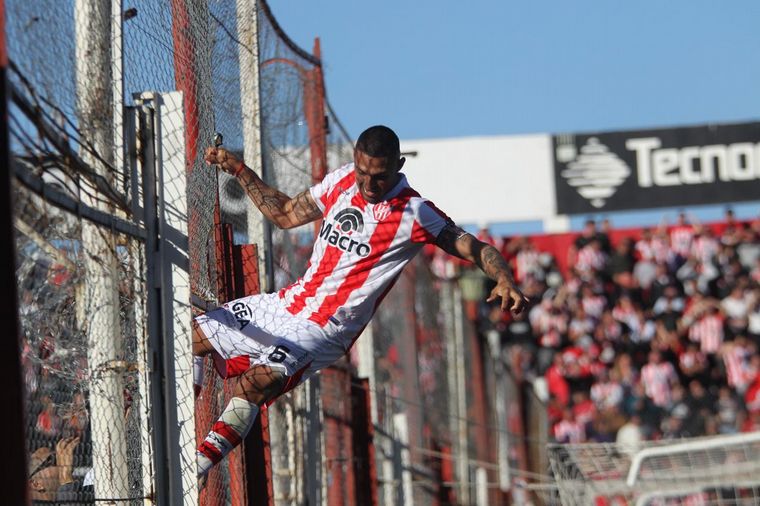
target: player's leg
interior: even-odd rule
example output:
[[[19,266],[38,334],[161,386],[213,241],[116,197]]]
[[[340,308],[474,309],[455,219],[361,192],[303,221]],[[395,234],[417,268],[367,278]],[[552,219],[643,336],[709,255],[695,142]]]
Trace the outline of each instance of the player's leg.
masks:
[[[193,380],[195,397],[197,398],[200,394],[203,382],[204,357],[215,350],[200,326],[194,318],[192,321],[192,343],[193,365]]]
[[[330,339],[324,329],[311,321],[290,314],[281,303],[279,296],[275,293],[254,296],[230,302],[219,308],[196,318],[202,332],[196,335],[194,347],[199,353],[207,350],[206,340],[223,360],[217,362],[217,369],[223,368],[225,377],[242,376],[228,405],[198,451],[199,478],[205,477],[208,470],[243,439],[253,423],[262,406],[344,355],[346,351],[340,340]]]
[[[266,365],[255,365],[244,372],[235,387],[232,398],[211,430],[197,450],[198,474],[200,478],[204,477],[212,467],[220,461],[244,439],[254,422],[262,406],[279,395],[283,390],[287,382],[287,376],[279,369],[274,369]]]

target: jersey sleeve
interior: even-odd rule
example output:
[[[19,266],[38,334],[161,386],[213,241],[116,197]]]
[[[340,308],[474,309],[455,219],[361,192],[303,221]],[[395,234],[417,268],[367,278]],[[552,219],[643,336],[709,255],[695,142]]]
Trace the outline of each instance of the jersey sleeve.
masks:
[[[354,173],[352,164],[348,164],[326,175],[321,182],[317,183],[309,189],[311,196],[320,210],[325,213],[334,202],[340,190],[347,190],[354,182]]]
[[[423,200],[418,206],[412,230],[411,241],[417,243],[434,243],[445,226],[453,222],[446,214],[439,209],[431,201]]]

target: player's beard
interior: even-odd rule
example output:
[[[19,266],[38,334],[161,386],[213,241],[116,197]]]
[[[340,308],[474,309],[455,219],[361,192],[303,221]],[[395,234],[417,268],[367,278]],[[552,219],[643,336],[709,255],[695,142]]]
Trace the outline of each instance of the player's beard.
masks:
[[[366,184],[360,187],[363,198],[368,202],[373,204],[378,202],[381,198],[381,194],[380,190],[373,192],[367,189]]]

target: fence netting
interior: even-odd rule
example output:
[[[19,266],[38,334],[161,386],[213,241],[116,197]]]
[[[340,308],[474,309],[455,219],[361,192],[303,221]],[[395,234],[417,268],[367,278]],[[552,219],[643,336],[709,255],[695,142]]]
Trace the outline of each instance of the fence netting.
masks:
[[[318,133],[313,131],[308,109],[311,96],[316,85],[316,70],[318,60],[300,51],[287,41],[280,29],[263,4],[259,4],[259,62],[261,106],[261,150],[265,180],[288,195],[293,196],[312,185],[312,163],[316,162],[312,147]],[[307,225],[291,231],[272,229],[272,255],[274,263],[274,290],[293,282],[304,272],[313,236],[313,226]]]
[[[113,141],[114,124],[120,121],[112,107],[112,80],[102,78],[111,39],[93,40],[82,35],[89,31],[104,33],[110,25],[110,6],[91,2],[34,2],[8,1],[6,7],[6,33],[11,61],[10,83],[12,90],[10,121],[14,201],[13,218],[16,230],[17,273],[29,459],[30,493],[33,501],[84,501],[116,499],[137,504],[152,493],[152,483],[143,479],[147,469],[143,457],[150,434],[144,417],[146,398],[137,362],[144,349],[143,295],[146,284],[139,232],[117,233],[106,218],[98,223],[83,218],[83,214],[129,219],[124,173],[116,168]]]
[[[94,260],[82,240],[83,226],[81,219],[46,202],[17,182],[14,189],[16,196],[14,212],[17,232],[17,276],[20,292],[19,310],[22,333],[22,357],[27,415],[27,445],[30,457],[30,488],[33,500],[81,501],[117,497],[141,502],[150,492],[150,483],[144,484],[142,454],[146,427],[140,417],[145,401],[136,364],[144,338],[142,323],[136,319],[142,310],[137,292],[145,283],[144,275],[132,254],[136,240],[123,235],[113,237],[114,253],[111,265],[86,266]],[[112,307],[103,307],[91,292],[98,289],[86,281],[94,269],[108,269],[109,276],[115,275],[117,297]],[[116,475],[106,487],[105,470],[93,457],[97,451],[113,453],[120,466],[112,470]],[[93,329],[93,314],[113,311],[116,328]],[[98,341],[111,341],[110,356],[105,357]],[[95,487],[95,476],[100,476],[100,486]],[[95,232],[111,233],[106,229]]]
[[[243,127],[239,86],[240,78],[239,51],[247,50],[237,38],[236,1],[187,2],[175,0],[137,0],[124,5],[123,38],[124,100],[127,105],[134,103],[136,93],[147,91],[165,92],[177,89],[183,93],[185,159],[187,168],[188,247],[190,282],[196,313],[204,311],[223,301],[220,291],[221,277],[218,262],[217,238],[222,209],[229,210],[231,200],[220,198],[220,188],[226,188],[217,170],[205,164],[203,155],[206,148],[213,145],[216,131],[223,134],[223,147],[236,152],[242,152]],[[196,403],[196,438],[202,440],[229,399],[231,391],[215,373],[211,360],[206,359],[203,392]],[[212,472],[200,498],[203,504],[223,504],[244,499],[243,485],[230,472],[240,474],[242,455],[238,449],[224,465],[217,466]]]
[[[378,310],[372,322],[373,354],[376,382],[373,393],[376,405],[376,440],[378,460],[379,495],[381,502],[406,498],[410,493],[414,504],[431,504],[446,494],[441,485],[441,464],[448,466],[452,463],[444,458],[451,452],[458,419],[453,414],[449,388],[451,368],[445,337],[454,333],[453,320],[445,313],[451,302],[443,299],[452,295],[442,289],[451,282],[436,277],[431,271],[426,259],[419,257],[409,264]]]

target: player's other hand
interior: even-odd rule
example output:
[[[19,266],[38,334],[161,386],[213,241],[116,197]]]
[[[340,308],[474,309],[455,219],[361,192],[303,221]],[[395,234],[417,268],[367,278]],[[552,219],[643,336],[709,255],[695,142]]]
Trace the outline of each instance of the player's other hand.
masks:
[[[242,161],[235,157],[232,153],[225,149],[220,147],[209,147],[205,150],[204,159],[208,165],[215,165],[225,172],[236,176],[240,174],[244,168]]]
[[[520,314],[528,304],[529,300],[512,281],[504,279],[498,281],[487,299],[487,303],[501,298],[501,302],[500,306],[502,311],[510,311],[514,314]]]

